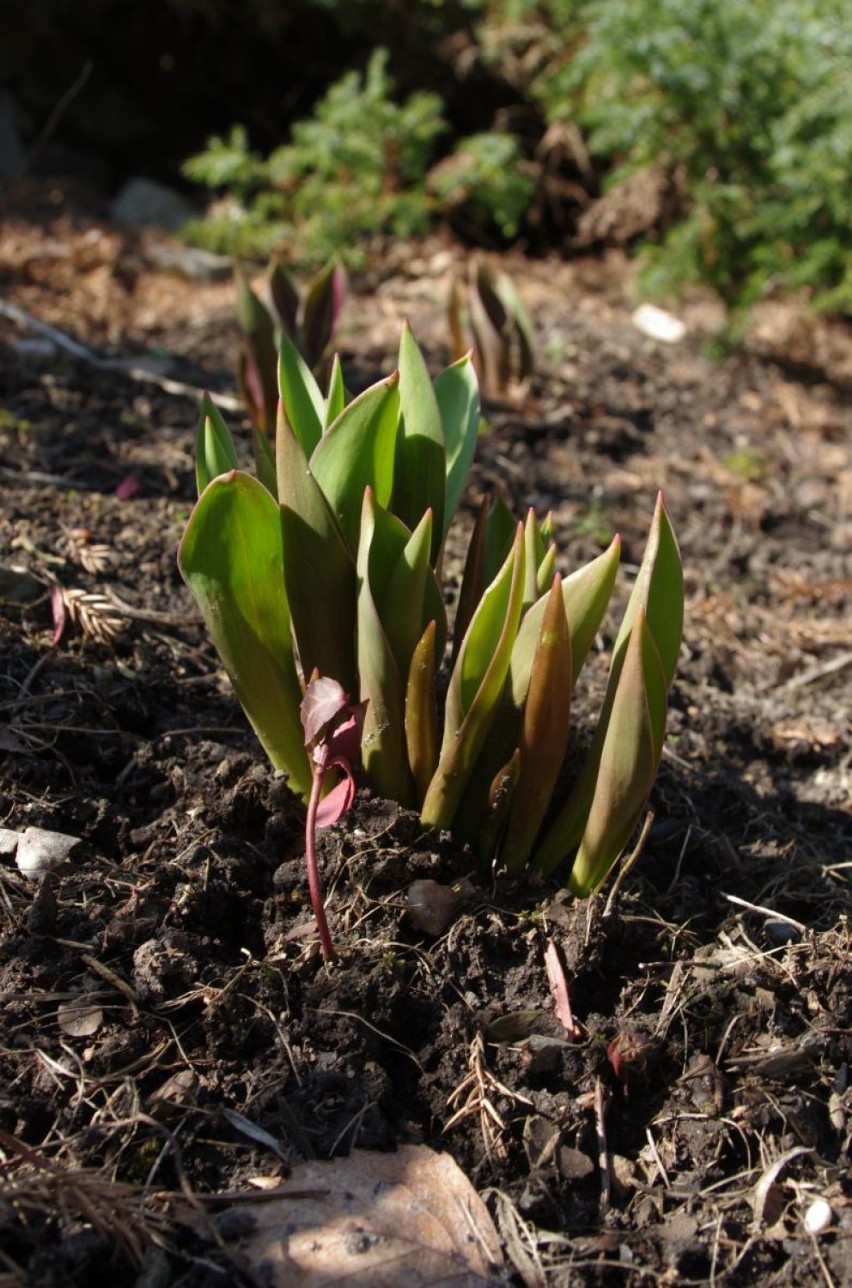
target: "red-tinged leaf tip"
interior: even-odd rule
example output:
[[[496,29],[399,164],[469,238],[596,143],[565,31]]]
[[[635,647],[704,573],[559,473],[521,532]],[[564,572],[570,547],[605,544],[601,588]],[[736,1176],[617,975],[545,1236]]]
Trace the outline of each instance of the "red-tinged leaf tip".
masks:
[[[131,471],[120,481],[115,490],[115,495],[119,500],[124,501],[132,499],[138,492],[141,486],[141,477],[137,471]]]
[[[339,682],[330,677],[314,677],[309,683],[300,707],[300,715],[305,734],[305,746],[310,747],[321,738],[327,726],[347,709],[348,697]]]

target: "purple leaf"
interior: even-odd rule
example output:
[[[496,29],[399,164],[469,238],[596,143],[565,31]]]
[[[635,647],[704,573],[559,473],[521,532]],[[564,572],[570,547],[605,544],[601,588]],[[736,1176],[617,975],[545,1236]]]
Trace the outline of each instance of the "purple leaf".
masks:
[[[309,682],[300,709],[301,718],[305,734],[305,745],[310,746],[318,742],[322,737],[327,726],[345,711],[348,705],[348,697],[339,682],[329,677],[316,677]]]
[[[138,472],[131,470],[119,483],[116,487],[115,492],[116,497],[121,501],[125,501],[130,499],[137,494],[141,485],[141,478]]]
[[[352,714],[329,734],[326,740],[328,755],[328,764],[346,767],[359,759],[361,728],[363,721],[363,703],[356,707],[346,706]]]
[[[317,828],[329,826],[338,821],[349,809],[353,803],[356,791],[355,781],[347,765],[336,762],[344,771],[344,777],[319,803],[316,814],[316,824]]]

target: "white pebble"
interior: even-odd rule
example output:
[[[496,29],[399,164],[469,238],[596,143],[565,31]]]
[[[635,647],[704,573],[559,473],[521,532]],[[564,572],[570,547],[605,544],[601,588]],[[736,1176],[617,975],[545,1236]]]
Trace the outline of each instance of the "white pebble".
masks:
[[[823,1198],[816,1198],[809,1205],[804,1214],[803,1223],[807,1232],[814,1235],[825,1233],[833,1225],[834,1213],[828,1201]]]

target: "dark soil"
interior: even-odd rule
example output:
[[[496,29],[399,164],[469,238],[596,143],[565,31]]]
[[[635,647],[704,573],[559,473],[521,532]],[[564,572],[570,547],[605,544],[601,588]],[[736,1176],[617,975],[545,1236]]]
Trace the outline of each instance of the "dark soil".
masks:
[[[849,448],[852,333],[788,310],[764,309],[743,349],[719,363],[705,356],[719,319],[703,296],[684,304],[687,340],[664,348],[632,326],[631,271],[621,258],[570,263],[506,260],[536,321],[541,367],[529,397],[490,408],[464,522],[482,490],[500,482],[516,508],[550,509],[568,569],[594,555],[618,526],[628,569],[638,561],[657,489],[663,486],[684,556],[688,599],[684,649],[648,842],[614,899],[572,905],[549,880],[492,878],[457,844],[364,790],[352,815],[322,835],[323,882],[340,961],[323,965],[308,904],[301,814],[253,741],[176,570],[175,551],[193,501],[194,402],[129,369],[145,354],[167,378],[228,391],[235,335],[229,286],[193,286],[148,267],[144,241],[110,229],[65,193],[38,190],[7,206],[0,250],[2,297],[114,362],[99,365],[27,343],[35,333],[0,316],[1,611],[0,826],[49,828],[81,839],[64,866],[37,882],[0,858],[0,1161],[0,1282],[47,1285],[252,1283],[235,1237],[181,1220],[181,1206],[287,1173],[296,1161],[420,1142],[451,1152],[491,1207],[507,1258],[493,1281],[533,1285],[850,1284],[852,969],[849,954],[852,455]],[[392,247],[351,299],[341,348],[354,385],[391,371],[404,315],[437,365],[446,360],[443,309],[452,246]],[[430,937],[411,920],[407,890],[420,877],[461,890],[448,928]],[[580,1036],[570,1043],[555,1013],[543,960],[550,939],[564,962]],[[832,1207],[829,1232],[809,1234],[803,1216],[818,1196]],[[51,596],[50,584],[64,588],[68,620],[57,644]],[[582,717],[599,697],[607,649],[578,708]]]

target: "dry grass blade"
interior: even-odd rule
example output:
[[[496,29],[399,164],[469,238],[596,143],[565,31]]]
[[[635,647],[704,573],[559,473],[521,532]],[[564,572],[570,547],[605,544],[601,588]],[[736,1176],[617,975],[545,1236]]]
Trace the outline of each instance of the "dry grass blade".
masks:
[[[72,547],[72,555],[87,572],[94,574],[105,572],[113,562],[114,554],[110,547],[102,543],[81,543]]]
[[[78,564],[87,572],[97,574],[105,572],[115,562],[115,551],[106,543],[92,541],[92,533],[87,527],[76,527],[69,530],[65,529],[59,548],[68,558]]]
[[[506,1130],[506,1124],[493,1103],[491,1097],[504,1097],[513,1102],[531,1105],[531,1101],[508,1088],[491,1073],[486,1064],[485,1045],[482,1033],[477,1031],[470,1044],[469,1072],[448,1098],[449,1108],[458,1107],[442,1129],[445,1134],[470,1115],[476,1115],[479,1119],[485,1153],[489,1160],[506,1158],[506,1151],[502,1137]]]
[[[124,628],[124,619],[111,600],[103,594],[77,589],[60,588],[61,597],[63,605],[69,617],[86,635],[100,643],[110,643],[120,635]]]
[[[547,1288],[547,1274],[541,1259],[538,1234],[534,1227],[526,1222],[508,1195],[497,1189],[491,1189],[484,1192],[482,1196],[491,1210],[495,1224],[502,1239],[508,1256],[524,1283],[524,1288]]]
[[[574,1019],[570,999],[569,986],[558,948],[552,939],[547,939],[544,957],[545,968],[554,1004],[556,1014],[565,1031],[569,1041],[576,1041],[580,1035]]]

